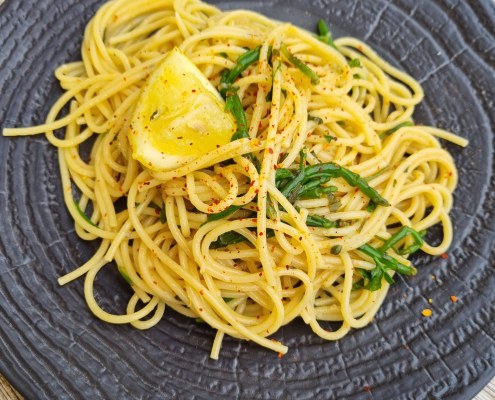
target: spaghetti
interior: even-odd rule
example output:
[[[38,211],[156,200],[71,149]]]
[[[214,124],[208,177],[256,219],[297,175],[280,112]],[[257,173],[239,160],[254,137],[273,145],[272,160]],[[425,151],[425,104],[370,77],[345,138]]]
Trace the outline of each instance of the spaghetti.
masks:
[[[452,226],[449,216],[457,175],[451,155],[441,147],[438,137],[465,147],[467,140],[433,127],[413,125],[412,114],[424,95],[418,82],[381,59],[370,47],[354,38],[344,37],[333,41],[323,21],[319,25],[319,36],[246,10],[224,12],[197,0],[113,0],[103,5],[86,27],[82,49],[82,61],[61,65],[55,74],[65,92],[53,106],[44,125],[3,130],[6,136],[44,134],[58,150],[65,203],[74,220],[77,234],[84,240],[102,240],[99,248],[86,264],[58,279],[62,285],[84,275],[84,292],[88,306],[97,317],[114,324],[129,323],[139,329],[148,329],[160,321],[167,306],[186,316],[203,320],[217,331],[211,356],[217,359],[224,334],[252,341],[284,355],[288,347],[268,337],[299,316],[317,335],[329,340],[341,339],[351,329],[368,325],[384,300],[395,273],[415,274],[407,256],[420,248],[429,255],[444,254],[452,240]],[[168,52],[177,46],[227,98],[227,107],[237,114],[238,134],[245,117],[245,129],[228,143],[171,171],[152,171],[133,159],[129,142],[132,114],[146,79]],[[98,272],[107,265],[116,265],[133,290],[125,314],[115,315],[103,310],[94,299],[93,285]],[[443,239],[437,247],[424,242],[424,231],[439,222],[443,228]],[[84,161],[80,150],[83,143],[92,143],[90,158]],[[322,324],[326,321],[340,322],[339,328],[330,332]],[[64,128],[63,136],[54,133]]]

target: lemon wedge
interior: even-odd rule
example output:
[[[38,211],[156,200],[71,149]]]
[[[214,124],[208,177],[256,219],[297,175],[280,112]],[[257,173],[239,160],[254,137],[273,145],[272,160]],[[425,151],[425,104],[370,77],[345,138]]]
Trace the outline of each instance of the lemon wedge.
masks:
[[[129,139],[133,152],[133,157],[146,167],[156,171],[166,171],[176,168],[229,142],[236,129],[236,123],[232,114],[226,111],[224,101],[216,89],[202,73],[178,48],[174,48],[159,65],[149,78],[142,91],[132,118]]]

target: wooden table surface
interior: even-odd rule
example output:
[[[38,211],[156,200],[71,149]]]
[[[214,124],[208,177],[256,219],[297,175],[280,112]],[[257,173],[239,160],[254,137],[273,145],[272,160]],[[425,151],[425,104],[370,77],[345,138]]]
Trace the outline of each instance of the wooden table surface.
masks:
[[[23,398],[7,381],[1,374],[0,376],[0,400],[23,400]],[[473,399],[474,400],[495,400],[495,378]]]

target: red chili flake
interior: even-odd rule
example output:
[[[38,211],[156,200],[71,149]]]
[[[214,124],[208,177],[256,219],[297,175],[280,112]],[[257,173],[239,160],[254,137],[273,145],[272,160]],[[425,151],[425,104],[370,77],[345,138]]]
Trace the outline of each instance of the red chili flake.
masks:
[[[204,295],[204,291],[202,290],[201,290],[198,292],[202,295]]]
[[[452,295],[451,294],[450,299],[453,303],[456,303],[458,301],[458,297],[454,295]]]
[[[444,253],[441,254],[441,258],[446,259],[448,259],[448,254],[444,252]]]
[[[257,223],[257,219],[255,218],[254,217],[251,221],[254,223]]]
[[[192,89],[192,93],[195,93],[196,91],[196,89]]]
[[[263,232],[259,232],[259,236],[263,236]]]
[[[252,187],[255,183],[256,182],[254,179],[252,182],[251,180],[250,186]]]
[[[279,352],[278,354],[278,358],[282,359],[284,355],[283,353]]]
[[[259,273],[260,278],[263,274],[263,272],[259,272]]]
[[[203,312],[203,308],[199,308],[199,312]]]
[[[268,148],[268,152],[271,154],[273,154],[273,149],[272,148]]]
[[[277,170],[278,168],[277,164],[274,164],[273,166],[274,170]]]
[[[363,391],[367,393],[369,393],[373,390],[372,389],[370,386],[366,385],[363,387]]]

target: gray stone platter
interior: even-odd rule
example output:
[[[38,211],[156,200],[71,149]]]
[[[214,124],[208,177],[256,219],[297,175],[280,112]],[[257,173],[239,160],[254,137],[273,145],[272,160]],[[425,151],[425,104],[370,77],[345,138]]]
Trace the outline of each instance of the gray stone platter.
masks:
[[[112,326],[95,319],[85,306],[81,280],[62,288],[57,285],[56,278],[86,261],[97,244],[79,241],[63,204],[55,150],[41,137],[0,140],[0,371],[27,399],[153,399],[176,398],[199,399],[433,399],[470,399],[495,375],[495,166],[493,158],[495,115],[495,4],[489,0],[467,1],[443,0],[313,0],[217,2],[223,8],[248,7],[313,30],[318,17],[327,18],[336,35],[350,34],[366,40],[391,62],[407,71],[423,84],[427,97],[414,116],[418,122],[438,125],[470,139],[470,146],[465,150],[447,144],[460,169],[460,183],[452,216],[456,231],[448,259],[417,256],[419,272],[415,278],[399,279],[373,323],[365,329],[353,331],[337,344],[320,340],[301,322],[292,323],[275,335],[291,347],[284,359],[250,343],[226,338],[219,362],[209,360],[209,349],[215,332],[171,312],[157,327],[143,332],[124,326]],[[25,126],[41,123],[49,108],[60,92],[52,72],[58,64],[78,58],[83,28],[102,0],[6,0],[0,7],[0,129],[7,126]],[[107,307],[121,308],[129,293],[123,281],[110,270],[97,280],[97,292]],[[420,317],[432,298],[433,315],[429,318]],[[449,295],[456,295],[460,301],[452,303]]]

